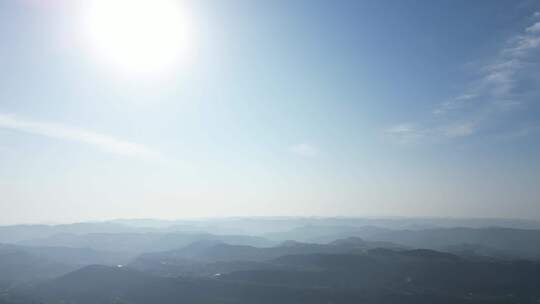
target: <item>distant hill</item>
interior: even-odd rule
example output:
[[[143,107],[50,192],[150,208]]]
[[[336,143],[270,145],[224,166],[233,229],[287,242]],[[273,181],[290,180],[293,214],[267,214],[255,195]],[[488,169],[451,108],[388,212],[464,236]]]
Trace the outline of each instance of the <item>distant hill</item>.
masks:
[[[232,244],[246,245],[265,246],[273,243],[263,238],[259,237],[239,235],[215,235],[204,233],[105,233],[73,234],[63,233],[54,235],[44,238],[18,242],[22,245],[33,246],[46,246],[84,248],[90,248],[99,251],[123,253],[127,257],[131,257],[144,252],[148,252],[169,250],[185,246],[193,242],[207,240],[211,241],[214,240],[226,242]]]
[[[259,235],[286,231],[303,226],[346,226],[355,227],[372,226],[389,229],[402,230],[417,230],[441,228],[464,227],[471,228],[504,227],[520,229],[540,229],[540,221],[534,220],[497,218],[467,218],[415,217],[291,217],[263,217],[227,217],[208,219],[161,220],[151,219],[127,219],[110,221],[114,223],[139,228],[146,228],[150,227],[164,229],[168,229],[178,231],[203,231],[216,234],[242,234]]]
[[[334,254],[341,253],[360,253],[366,250],[384,245],[388,248],[404,248],[390,243],[368,242],[358,238],[347,238],[334,241],[328,244],[315,244],[287,241],[277,246],[264,248],[250,246],[232,245],[217,241],[207,241],[195,242],[183,248],[175,250],[142,254],[129,265],[137,269],[148,271],[158,274],[174,275],[197,274],[207,275],[245,269],[262,268],[274,269],[278,266],[262,263],[282,256],[289,255],[320,253]]]
[[[266,234],[266,237],[277,241],[288,239],[292,239],[309,242],[324,243],[337,239],[352,236],[359,237],[368,241],[389,242],[415,248],[426,248],[438,250],[446,250],[453,247],[467,244],[491,250],[483,250],[478,252],[485,254],[498,254],[503,253],[501,257],[524,258],[540,258],[540,230],[517,229],[496,227],[480,228],[446,228],[415,230],[395,230],[369,226],[362,227],[346,226],[304,226],[286,232]]]
[[[183,248],[170,251],[143,254],[142,258],[168,259],[175,258],[182,258],[213,262],[216,261],[231,261],[235,260],[256,261],[262,261],[272,259],[283,255],[294,254],[317,253],[327,253],[366,249],[368,247],[364,243],[356,244],[349,244],[340,246],[294,242],[289,241],[274,247],[263,248],[251,246],[226,244],[222,242],[195,242]]]
[[[454,219],[432,218],[332,218],[256,217],[254,218],[224,218],[220,219],[164,221],[154,220],[120,220],[108,222],[82,223],[59,225],[26,225],[0,226],[0,243],[7,243],[47,247],[68,247],[89,248],[100,251],[114,251],[134,255],[146,252],[172,250],[196,241],[207,240],[220,240],[230,244],[266,247],[288,240],[310,243],[319,243],[324,244],[336,239],[351,237],[358,237],[368,241],[388,242],[414,248],[427,248],[439,250],[455,250],[450,248],[465,244],[476,246],[479,254],[513,258],[540,258],[540,222],[527,220],[497,219]]]
[[[391,229],[375,226],[360,226],[368,220],[340,218],[333,219],[299,218],[241,219],[227,220],[161,223],[149,220],[118,223],[95,223],[53,226],[17,226],[13,228],[0,227],[0,239],[19,240],[14,244],[0,244],[0,304],[77,304],[122,303],[127,304],[174,303],[261,304],[280,303],[351,304],[356,303],[379,304],[419,304],[446,303],[451,304],[540,303],[540,230],[493,227],[426,228],[423,221],[412,229]],[[264,237],[244,235],[195,232],[200,228],[235,230],[243,223],[257,231],[269,231]],[[409,222],[397,220],[394,227],[408,226]],[[271,227],[278,222],[286,223],[286,232],[282,226]],[[180,226],[194,230],[179,232]],[[135,227],[148,224],[153,227]]]
[[[40,239],[63,233],[71,234],[112,233],[198,233],[263,236],[281,233],[304,227],[326,227],[327,231],[333,227],[343,227],[356,228],[369,226],[395,230],[418,230],[459,227],[470,228],[504,227],[516,229],[540,229],[540,221],[515,219],[493,218],[444,218],[392,217],[372,218],[350,217],[222,217],[224,218],[204,219],[162,220],[152,219],[122,219],[100,222],[89,222],[54,225],[22,225],[0,226],[0,243],[15,243],[32,239]],[[303,241],[313,241],[309,239],[304,239],[288,236],[280,240],[292,239]],[[331,239],[347,237],[342,235]]]

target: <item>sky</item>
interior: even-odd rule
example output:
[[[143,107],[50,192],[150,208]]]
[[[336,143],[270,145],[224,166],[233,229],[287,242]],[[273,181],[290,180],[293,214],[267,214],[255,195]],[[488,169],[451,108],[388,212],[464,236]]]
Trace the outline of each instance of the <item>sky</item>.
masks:
[[[128,0],[22,0],[0,1],[0,224],[68,222],[120,218],[181,218],[235,216],[389,216],[500,217],[540,219],[540,3],[536,1],[494,0],[413,1],[381,0],[216,1]]]

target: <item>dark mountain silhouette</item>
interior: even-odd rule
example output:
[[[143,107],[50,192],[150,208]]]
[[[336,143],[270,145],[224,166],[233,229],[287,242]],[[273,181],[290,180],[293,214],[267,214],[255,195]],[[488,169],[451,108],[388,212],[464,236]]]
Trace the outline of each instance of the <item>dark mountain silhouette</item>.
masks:
[[[369,250],[366,254],[352,255],[318,254],[282,256],[270,263],[292,266],[289,270],[262,270],[240,271],[221,275],[220,279],[225,280],[249,282],[270,285],[277,285],[301,287],[310,287],[360,290],[368,292],[391,290],[398,293],[411,294],[422,294],[449,295],[477,300],[495,297],[502,299],[510,295],[523,299],[535,298],[540,300],[540,291],[537,287],[540,282],[540,264],[536,262],[519,261],[513,262],[483,262],[473,261],[449,254],[428,250],[396,251],[385,249]]]
[[[53,247],[44,247],[22,246],[7,244],[0,244],[0,285],[10,285],[14,283],[31,281],[51,278],[62,275],[81,267],[93,264],[116,265],[125,258],[114,253],[104,252],[100,252],[87,248]]]
[[[32,251],[22,247],[10,245],[0,245],[0,284],[6,287],[18,282],[22,282],[45,279],[55,277],[76,269],[76,266],[49,259],[38,254],[33,254]]]
[[[206,279],[166,278],[156,277],[126,268],[115,268],[100,266],[89,266],[33,288],[18,290],[19,294],[11,298],[14,303],[37,301],[41,303],[69,303],[88,304],[111,303],[160,303],[164,304],[173,303],[297,303],[323,303],[334,302],[338,298],[348,297],[347,301],[341,303],[353,303],[365,297],[358,295],[349,295],[345,293],[338,295],[322,290],[300,289],[249,284]]]
[[[501,250],[488,246],[483,245],[466,243],[451,245],[441,248],[447,252],[466,257],[480,259],[490,259],[494,258],[511,260],[520,258],[520,254],[518,253],[507,250]]]
[[[124,267],[89,266],[52,280],[36,285],[16,289],[5,299],[12,303],[141,303],[344,303],[517,303],[536,303],[540,298],[540,291],[537,287],[540,280],[540,266],[537,262],[517,261],[479,262],[431,250],[403,250],[375,249],[359,254],[312,254],[283,256],[267,262],[280,268],[238,271],[209,278],[193,277],[161,277]]]

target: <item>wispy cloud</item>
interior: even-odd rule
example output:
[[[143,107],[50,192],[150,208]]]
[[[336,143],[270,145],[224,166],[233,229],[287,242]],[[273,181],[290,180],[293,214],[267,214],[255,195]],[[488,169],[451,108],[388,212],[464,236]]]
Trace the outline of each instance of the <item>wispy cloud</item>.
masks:
[[[385,134],[393,140],[403,144],[407,144],[415,142],[419,140],[425,136],[425,130],[419,128],[415,124],[409,123],[404,123],[402,124],[398,124],[391,127],[385,130]]]
[[[120,155],[143,158],[159,158],[159,153],[142,145],[126,141],[120,140],[110,136],[72,127],[57,123],[36,121],[24,120],[12,115],[4,114],[0,113],[0,128],[7,129],[59,139],[83,143],[94,146],[103,151]]]
[[[320,154],[320,150],[316,147],[310,144],[305,143],[302,143],[291,146],[289,149],[289,151],[300,156],[305,157],[315,157],[319,155]]]
[[[433,111],[433,114],[437,115],[441,115],[445,114],[454,110],[463,108],[463,107],[477,96],[476,94],[469,93],[467,94],[463,94],[455,97],[438,105]]]
[[[427,140],[434,142],[440,141],[442,139],[449,139],[470,136],[475,132],[475,125],[470,122],[456,122],[446,125],[434,126],[430,128],[409,123],[395,125],[385,130],[385,134],[393,140],[402,144],[409,144]]]
[[[540,98],[538,71],[540,44],[540,21],[536,21],[521,32],[509,38],[503,47],[496,54],[495,58],[490,62],[482,66],[478,71],[478,77],[471,85],[455,96],[435,106],[431,116],[427,116],[425,120],[413,123],[400,123],[386,129],[385,133],[403,143],[408,143],[427,139],[434,142],[446,139],[456,139],[478,134],[486,127],[493,124],[494,120],[520,106],[525,107],[535,99]],[[540,18],[540,12],[534,13],[534,18]]]

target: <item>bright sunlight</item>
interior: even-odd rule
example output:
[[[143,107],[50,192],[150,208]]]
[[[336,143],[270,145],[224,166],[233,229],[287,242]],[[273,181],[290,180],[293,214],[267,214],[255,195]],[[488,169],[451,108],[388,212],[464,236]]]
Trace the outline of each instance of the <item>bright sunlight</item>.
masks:
[[[133,74],[151,74],[160,73],[172,68],[180,61],[185,60],[188,55],[190,47],[193,43],[190,35],[191,26],[186,13],[175,0],[93,0],[85,9],[85,15],[83,19],[85,33],[88,37],[92,50],[96,52],[100,59],[117,68],[122,72]]]

